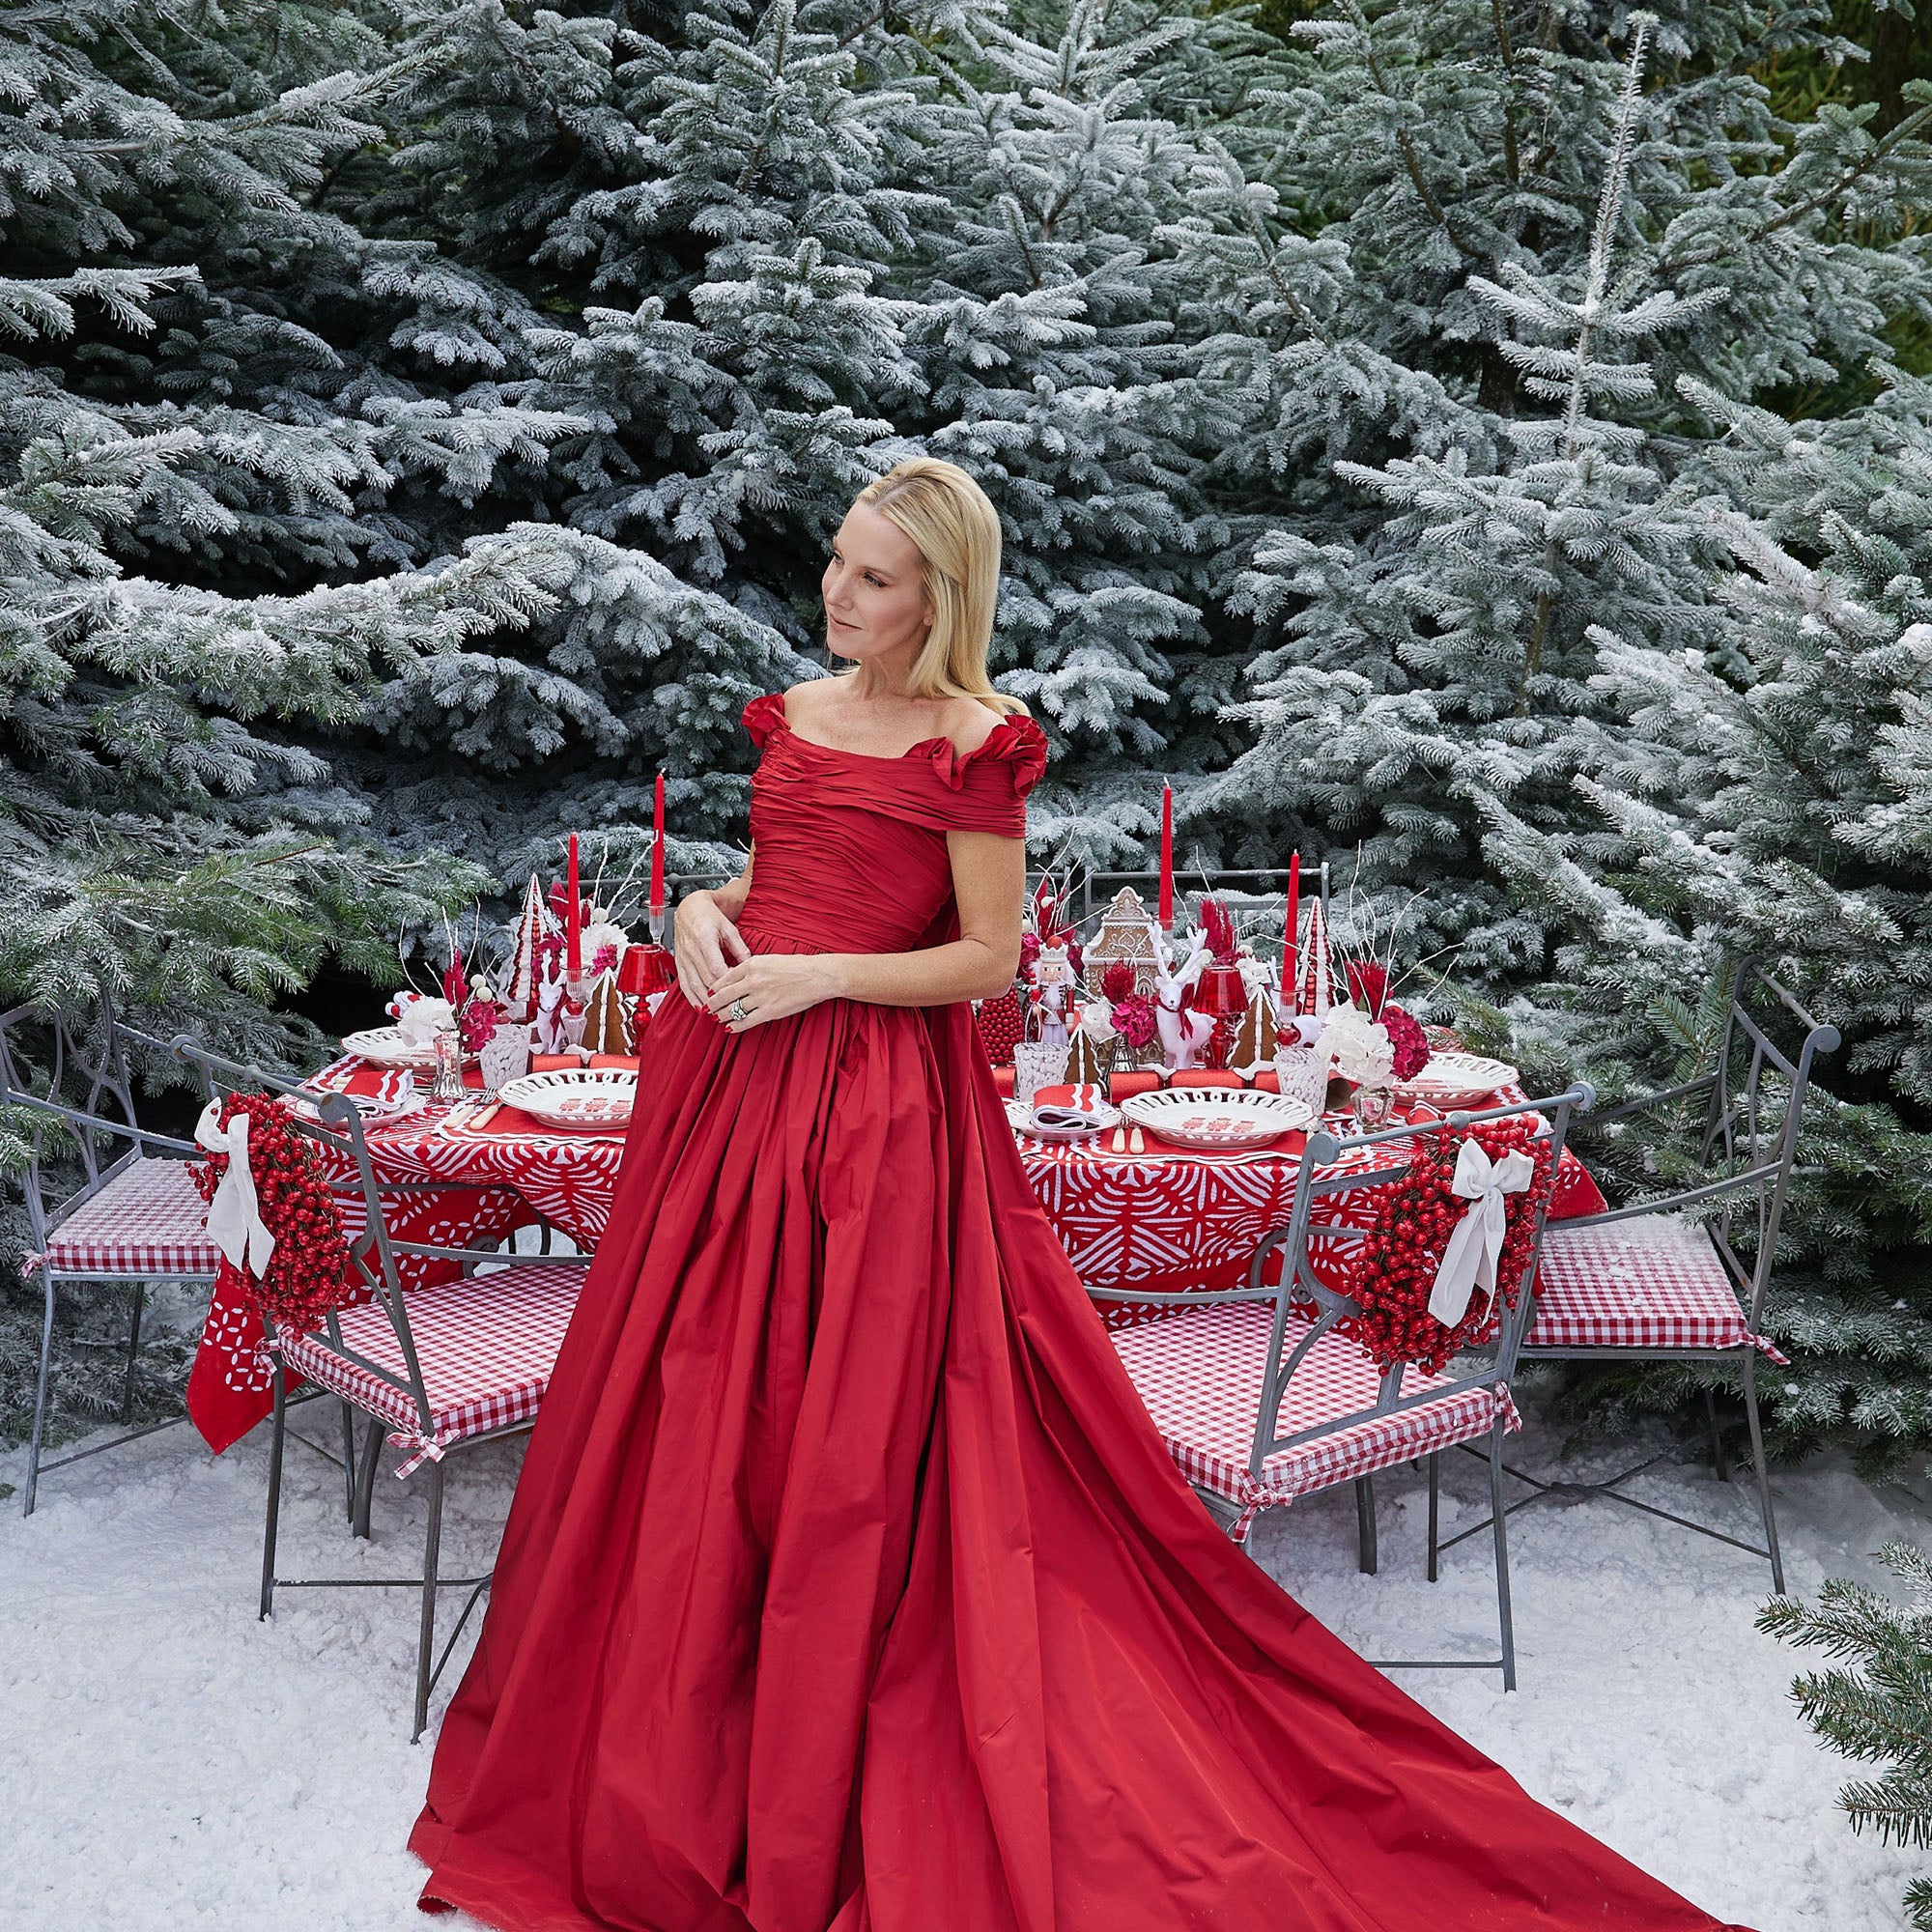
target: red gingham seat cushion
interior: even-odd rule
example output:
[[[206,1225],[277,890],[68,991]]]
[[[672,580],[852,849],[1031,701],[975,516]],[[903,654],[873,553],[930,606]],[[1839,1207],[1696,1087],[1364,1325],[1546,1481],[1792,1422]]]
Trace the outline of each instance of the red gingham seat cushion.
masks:
[[[1159,1320],[1115,1330],[1110,1337],[1177,1464],[1191,1483],[1236,1505],[1242,1512],[1231,1534],[1242,1541],[1257,1511],[1487,1435],[1500,1408],[1513,1431],[1520,1424],[1505,1391],[1488,1386],[1469,1388],[1384,1416],[1370,1418],[1269,1456],[1257,1482],[1250,1463],[1273,1309],[1263,1303],[1242,1303],[1169,1311]],[[1379,1393],[1380,1372],[1359,1345],[1330,1330],[1297,1366],[1275,1424],[1277,1436],[1297,1434],[1371,1406]],[[1447,1378],[1409,1368],[1401,1386],[1405,1398],[1445,1385]],[[1306,1336],[1310,1321],[1291,1319],[1283,1349],[1286,1355]]]
[[[1780,1366],[1786,1359],[1768,1340],[1750,1331],[1745,1311],[1706,1229],[1695,1220],[1660,1213],[1599,1226],[1548,1225],[1541,1256],[1534,1320],[1523,1346],[1531,1350],[1601,1349],[1726,1350],[1754,1346]]]
[[[582,1284],[582,1270],[551,1264],[525,1264],[434,1287],[404,1292],[404,1304],[432,1414],[430,1428],[424,1432],[407,1387],[408,1372],[395,1330],[381,1304],[373,1301],[340,1312],[339,1322],[345,1348],[393,1373],[406,1386],[395,1388],[337,1353],[325,1333],[278,1336],[276,1346],[286,1367],[393,1425],[392,1442],[418,1450],[396,1472],[407,1477],[425,1457],[436,1460],[461,1439],[528,1420],[536,1414]]]
[[[206,1206],[189,1179],[186,1161],[145,1157],[125,1168],[54,1228],[44,1252],[30,1259],[28,1268],[43,1265],[63,1273],[144,1278],[164,1276],[213,1277],[221,1257],[205,1231]]]

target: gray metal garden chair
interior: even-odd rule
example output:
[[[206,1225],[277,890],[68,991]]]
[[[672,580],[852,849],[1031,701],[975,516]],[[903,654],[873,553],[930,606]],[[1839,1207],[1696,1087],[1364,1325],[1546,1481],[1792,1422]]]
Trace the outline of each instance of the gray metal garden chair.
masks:
[[[1760,1357],[1780,1366],[1785,1359],[1764,1333],[1764,1312],[1815,1058],[1840,1045],[1838,1030],[1819,1022],[1754,960],[1737,969],[1731,999],[1711,1065],[1695,1079],[1594,1115],[1592,1125],[1613,1128],[1655,1110],[1704,1103],[1693,1173],[1688,1184],[1600,1213],[1552,1223],[1547,1236],[1521,1361],[1730,1363],[1738,1370],[1755,1474],[1763,1542],[1755,1545],[1623,1492],[1623,1486],[1665,1458],[1654,1455],[1603,1482],[1551,1481],[1510,1469],[1532,1492],[1508,1505],[1510,1514],[1540,1501],[1612,1500],[1769,1560],[1775,1591],[1785,1587],[1755,1381]],[[1718,1474],[1729,1479],[1710,1396],[1706,1393]],[[1780,1017],[1798,1029],[1788,1053],[1772,1037]]]
[[[1159,1308],[1159,1317],[1112,1331],[1116,1349],[1179,1468],[1236,1541],[1243,1541],[1258,1511],[1346,1483],[1355,1484],[1363,1569],[1376,1568],[1373,1475],[1403,1462],[1431,1458],[1430,1575],[1435,1576],[1436,1551],[1435,1456],[1458,1445],[1486,1442],[1492,1467],[1492,1493],[1500,1500],[1502,1436],[1517,1424],[1508,1385],[1530,1305],[1526,1291],[1549,1196],[1546,1185],[1533,1202],[1528,1268],[1507,1291],[1493,1356],[1432,1374],[1409,1362],[1382,1368],[1341,1325],[1363,1315],[1361,1305],[1323,1283],[1311,1262],[1311,1243],[1332,1256],[1372,1236],[1364,1228],[1321,1225],[1314,1211],[1326,1196],[1396,1186],[1411,1174],[1406,1160],[1367,1166],[1349,1157],[1371,1148],[1382,1156],[1450,1128],[1538,1113],[1548,1125],[1552,1174],[1575,1108],[1588,1105],[1591,1090],[1580,1085],[1555,1097],[1340,1141],[1324,1131],[1312,1132],[1300,1160],[1290,1223],[1259,1243],[1241,1288],[1140,1293],[1115,1283],[1090,1291],[1097,1301]],[[1493,1516],[1500,1653],[1495,1659],[1391,1660],[1380,1667],[1500,1668],[1506,1690],[1516,1688],[1516,1665],[1504,1513]],[[1265,1280],[1279,1253],[1280,1280]]]
[[[502,1256],[390,1238],[357,1107],[341,1094],[292,1107],[289,1124],[315,1148],[331,1177],[349,1176],[359,1213],[344,1217],[350,1265],[342,1301],[312,1333],[279,1328],[266,1310],[263,1322],[274,1366],[272,1424],[259,1615],[270,1616],[277,1588],[412,1588],[421,1594],[412,1742],[425,1729],[429,1697],[491,1576],[444,1577],[440,1572],[445,1460],[454,1451],[526,1433],[532,1428],[590,1256]],[[395,1473],[405,1480],[426,1467],[428,1514],[422,1571],[407,1577],[282,1577],[275,1571],[290,1378],[298,1377],[368,1417],[369,1433],[355,1465],[355,1524],[366,1537],[382,1436],[408,1453]],[[404,1288],[397,1262],[408,1257],[457,1264],[473,1272],[435,1286]],[[231,1092],[247,1071],[181,1043],[216,1092]],[[465,1588],[469,1597],[439,1656],[435,1649],[438,1591]]]
[[[19,1175],[34,1245],[26,1266],[41,1277],[44,1313],[24,1488],[24,1513],[33,1514],[41,1476],[180,1422],[182,1414],[131,1428],[137,1387],[148,1378],[139,1358],[149,1287],[158,1282],[212,1284],[220,1259],[205,1232],[205,1207],[188,1177],[185,1159],[199,1151],[188,1142],[143,1127],[136,1115],[129,1073],[129,1048],[165,1058],[167,1047],[121,1022],[104,988],[91,1011],[73,1015],[30,1003],[0,1015],[0,1100],[28,1152]],[[52,1461],[43,1459],[49,1413],[52,1348],[60,1296],[78,1288],[124,1293],[129,1301],[119,1435]]]

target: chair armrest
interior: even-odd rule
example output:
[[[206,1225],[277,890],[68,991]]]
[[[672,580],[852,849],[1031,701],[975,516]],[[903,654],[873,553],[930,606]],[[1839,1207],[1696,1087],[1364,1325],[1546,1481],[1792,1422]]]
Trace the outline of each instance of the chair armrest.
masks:
[[[92,1115],[16,1089],[0,1088],[0,1109],[19,1107],[76,1123],[81,1129],[128,1139],[144,1150],[151,1145],[177,1154],[200,1157],[205,1151],[190,1142],[101,1116]]]
[[[1674,1194],[1648,1198],[1596,1214],[1569,1217],[1551,1225],[1567,1231],[1677,1210],[1755,1186],[1779,1175],[1781,1163],[1771,1162]]]
[[[1587,1118],[1592,1128],[1697,1094],[1710,1091],[1716,1084],[1716,1072],[1710,1072],[1671,1088],[1641,1095],[1604,1110],[1590,1112]]]

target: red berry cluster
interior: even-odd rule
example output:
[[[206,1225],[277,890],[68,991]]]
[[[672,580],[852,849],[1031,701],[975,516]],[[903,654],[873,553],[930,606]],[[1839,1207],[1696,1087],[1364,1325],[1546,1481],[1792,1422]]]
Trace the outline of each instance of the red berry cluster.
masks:
[[[324,1316],[358,1298],[350,1282],[349,1249],[340,1211],[313,1146],[289,1125],[285,1101],[264,1093],[229,1096],[218,1119],[224,1129],[238,1113],[249,1116],[249,1163],[262,1220],[276,1241],[263,1280],[258,1282],[223,1259],[221,1287],[234,1288],[280,1327],[304,1334],[321,1326]],[[230,1156],[212,1153],[205,1162],[190,1163],[190,1177],[205,1201],[212,1202]]]
[[[1448,1237],[1472,1204],[1452,1193],[1450,1185],[1463,1140],[1474,1138],[1494,1163],[1518,1149],[1530,1154],[1536,1174],[1524,1192],[1505,1196],[1506,1231],[1496,1275],[1512,1307],[1528,1263],[1536,1211],[1551,1187],[1548,1138],[1537,1139],[1532,1117],[1519,1116],[1457,1131],[1446,1126],[1414,1142],[1409,1172],[1403,1180],[1376,1188],[1377,1213],[1374,1227],[1357,1246],[1353,1269],[1343,1290],[1365,1310],[1363,1316],[1338,1324],[1341,1331],[1354,1336],[1381,1367],[1409,1362],[1435,1374],[1490,1325],[1492,1296],[1478,1287],[1461,1323],[1446,1329],[1427,1309]]]
[[[1024,1022],[1016,990],[1009,987],[1005,993],[981,1003],[978,1010],[977,1019],[980,1041],[990,1064],[997,1066],[1012,1065],[1015,1046],[1024,1036]]]

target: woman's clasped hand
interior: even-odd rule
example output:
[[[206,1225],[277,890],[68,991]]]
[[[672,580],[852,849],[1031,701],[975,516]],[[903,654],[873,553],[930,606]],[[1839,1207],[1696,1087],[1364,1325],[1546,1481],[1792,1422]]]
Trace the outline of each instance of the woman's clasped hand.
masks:
[[[715,894],[700,891],[689,895],[677,906],[674,930],[674,952],[680,991],[691,1006],[708,1010],[728,1030],[735,1033],[801,1012],[838,994],[830,962],[824,955],[753,954]]]

